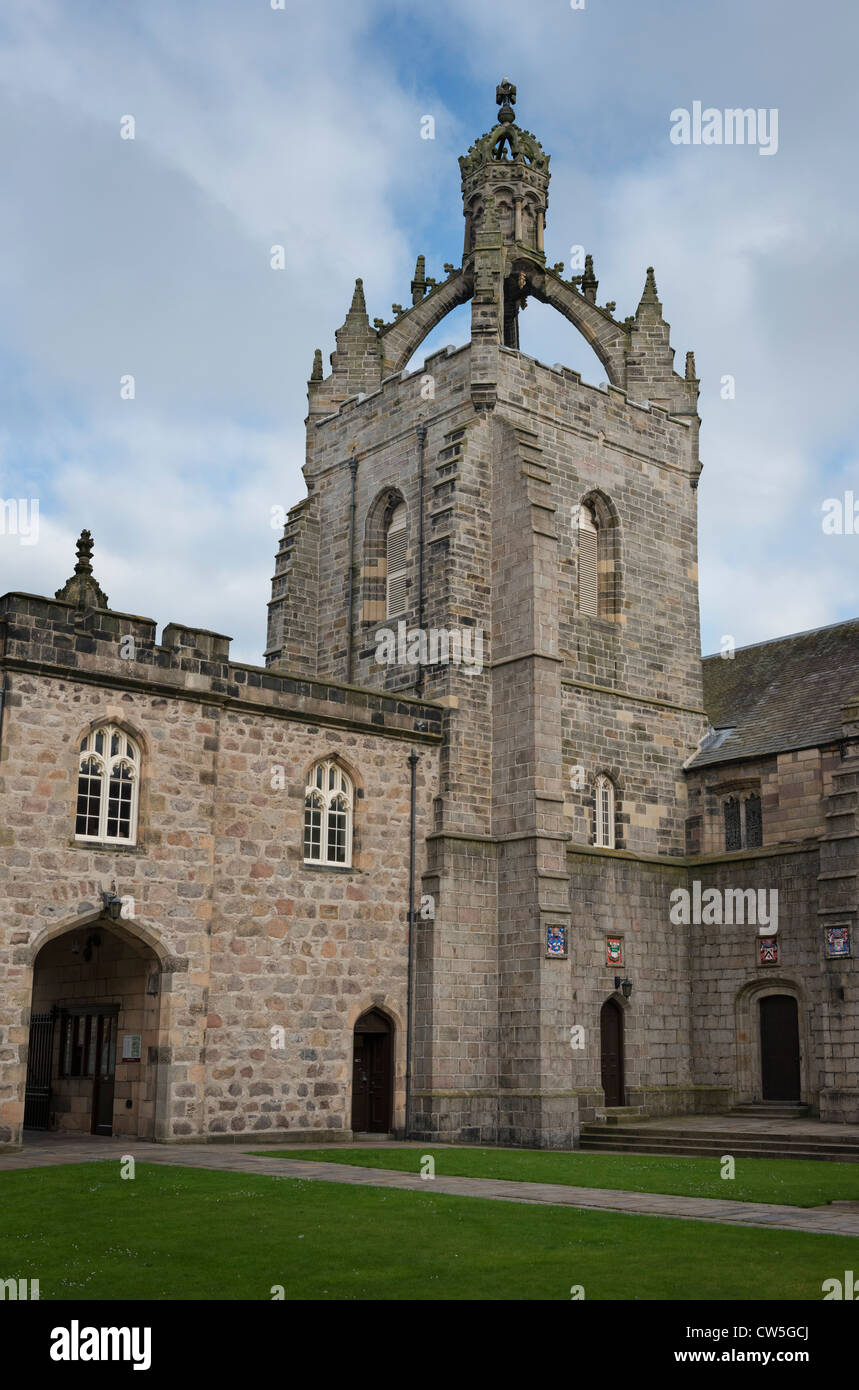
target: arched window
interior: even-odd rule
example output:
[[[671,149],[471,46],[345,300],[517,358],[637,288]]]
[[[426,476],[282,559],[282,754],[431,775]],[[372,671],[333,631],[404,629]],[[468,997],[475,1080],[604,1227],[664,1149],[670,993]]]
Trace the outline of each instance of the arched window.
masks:
[[[601,492],[593,492],[582,500],[577,509],[575,528],[578,552],[578,606],[581,614],[612,620],[619,619],[622,611],[621,576],[621,532],[618,514],[611,500]]]
[[[599,616],[599,588],[598,573],[599,535],[594,512],[590,506],[584,504],[579,508],[578,523],[579,581],[579,608],[582,613],[592,616]]]
[[[304,861],[310,863],[350,866],[352,857],[353,786],[350,778],[336,762],[327,760],[315,764],[309,773],[306,787],[304,829]]]
[[[599,774],[595,781],[595,837],[594,842],[597,847],[615,848],[615,790],[613,782],[606,774]]]
[[[730,796],[723,802],[723,810],[725,830],[725,851],[731,851],[746,848],[762,847],[762,820],[761,797],[753,791],[744,797]]]
[[[108,723],[93,730],[81,741],[78,781],[75,839],[131,844],[136,843],[140,765],[140,754],[136,743],[122,730]]]
[[[394,509],[387,527],[386,538],[387,585],[386,604],[386,616],[390,618],[405,613],[406,609],[407,510],[404,503],[399,503]]]

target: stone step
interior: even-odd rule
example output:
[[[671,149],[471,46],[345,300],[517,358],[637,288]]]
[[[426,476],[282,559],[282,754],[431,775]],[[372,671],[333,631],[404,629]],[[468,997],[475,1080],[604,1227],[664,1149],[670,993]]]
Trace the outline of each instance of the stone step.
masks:
[[[649,1116],[647,1110],[641,1106],[627,1106],[623,1107],[606,1107],[598,1108],[595,1112],[597,1121],[610,1125],[615,1125],[634,1119],[645,1119]]]
[[[791,1134],[729,1130],[659,1129],[647,1125],[612,1128],[609,1133],[603,1125],[584,1125],[580,1135],[596,1141],[639,1143],[645,1145],[657,1142],[661,1143],[730,1145],[740,1149],[763,1145],[787,1150],[815,1148],[859,1157],[859,1138],[851,1136],[819,1136],[815,1134]]]
[[[780,1147],[760,1145],[756,1148],[739,1150],[734,1146],[691,1142],[687,1147],[680,1147],[670,1142],[644,1141],[631,1141],[627,1143],[614,1141],[614,1135],[608,1136],[604,1132],[600,1138],[582,1136],[579,1149],[586,1152],[621,1153],[672,1157],[709,1157],[720,1159],[728,1153],[735,1158],[798,1159],[802,1160],[854,1162],[859,1161],[859,1149],[855,1154],[845,1155],[831,1149],[803,1149],[786,1152]]]
[[[767,1119],[776,1118],[807,1118],[810,1112],[810,1106],[806,1104],[792,1105],[788,1104],[764,1103],[760,1104],[749,1103],[732,1106],[725,1113],[727,1117],[738,1116]]]
[[[835,1141],[819,1140],[814,1136],[792,1136],[787,1143],[780,1135],[702,1132],[681,1134],[648,1128],[606,1131],[602,1126],[584,1126],[580,1138],[580,1148],[590,1150],[664,1155],[720,1157],[729,1154],[735,1157],[762,1157],[808,1159],[831,1161],[859,1162],[859,1140],[841,1138]]]

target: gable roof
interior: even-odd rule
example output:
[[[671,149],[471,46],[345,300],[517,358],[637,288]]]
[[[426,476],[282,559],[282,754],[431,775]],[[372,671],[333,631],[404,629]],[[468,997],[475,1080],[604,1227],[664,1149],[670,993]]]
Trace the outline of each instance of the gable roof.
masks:
[[[735,650],[732,660],[714,654],[703,659],[704,706],[715,732],[686,766],[691,768],[835,742],[842,736],[842,707],[859,694],[859,619],[852,620]]]

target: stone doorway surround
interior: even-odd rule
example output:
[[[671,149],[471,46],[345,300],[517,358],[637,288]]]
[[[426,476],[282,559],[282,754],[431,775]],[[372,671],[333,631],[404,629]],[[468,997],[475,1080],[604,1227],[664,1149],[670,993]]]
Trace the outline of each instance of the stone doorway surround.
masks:
[[[95,908],[42,932],[26,949],[26,974],[21,996],[21,1026],[28,1038],[30,1014],[57,1008],[58,1016],[54,1032],[48,1131],[26,1131],[28,1147],[36,1137],[49,1141],[59,1129],[83,1140],[90,1139],[94,1078],[63,1076],[64,1017],[81,1012],[113,1011],[117,1020],[112,1129],[115,1137],[145,1141],[159,1137],[166,1124],[169,1099],[167,1069],[163,1064],[169,1037],[171,967],[150,928],[133,920],[113,920]],[[129,1035],[141,1038],[140,1060],[122,1059],[122,1039]],[[22,1115],[27,1063],[23,1063],[20,1080]],[[96,1146],[106,1136],[94,1136]]]
[[[739,990],[735,1000],[736,1040],[736,1103],[762,1103],[762,1074],[759,1000],[774,995],[787,995],[797,1000],[800,1057],[800,1100],[813,1102],[809,1084],[807,1059],[809,1054],[806,1004],[802,989],[793,979],[770,976],[748,982]]]

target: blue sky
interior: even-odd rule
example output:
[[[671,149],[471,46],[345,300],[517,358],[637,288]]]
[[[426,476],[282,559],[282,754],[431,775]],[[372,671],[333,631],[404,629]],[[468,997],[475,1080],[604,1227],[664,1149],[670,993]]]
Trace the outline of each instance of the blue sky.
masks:
[[[553,263],[581,243],[594,254],[601,301],[616,299],[620,318],[633,311],[652,263],[678,360],[693,347],[702,384],[700,531],[703,645],[710,652],[730,633],[739,646],[859,613],[859,535],[823,535],[822,501],[859,488],[855,329],[859,307],[859,209],[855,183],[857,13],[834,0],[809,7],[794,0],[590,0],[577,12],[564,0],[434,0],[434,4],[288,0],[282,12],[265,0],[4,1],[0,28],[0,496],[40,499],[39,544],[0,534],[0,588],[52,593],[72,572],[75,536],[86,524],[96,537],[96,572],[115,609],[230,633],[237,659],[260,661],[276,538],[270,512],[300,498],[306,380],[318,345],[326,362],[360,274],[372,318],[407,300],[416,254],[423,251],[431,276],[461,257],[462,221],[457,158],[494,121],[494,85],[506,74],[518,87],[517,116],[552,156],[546,253]],[[669,139],[671,110],[703,104],[779,109],[779,152],[770,158],[749,147],[676,147]],[[522,319],[522,349],[546,361],[565,361],[597,385],[605,373],[568,323],[533,302]],[[466,339],[467,309],[447,319],[420,351]],[[286,269],[270,269],[271,245],[286,247]],[[135,400],[120,400],[119,380],[134,374]],[[135,140],[120,140],[120,119],[135,116]],[[720,398],[722,375],[735,376],[736,398]],[[420,139],[420,120],[434,116],[436,140]]]

